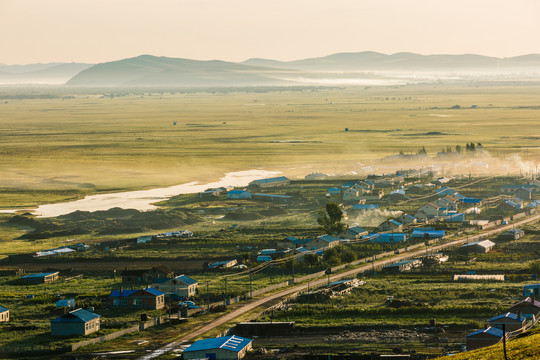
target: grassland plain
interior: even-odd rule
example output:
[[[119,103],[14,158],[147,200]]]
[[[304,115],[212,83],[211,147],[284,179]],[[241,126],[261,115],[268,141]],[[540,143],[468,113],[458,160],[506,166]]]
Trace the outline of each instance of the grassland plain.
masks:
[[[536,95],[540,89],[535,86],[484,86],[416,85],[412,86],[329,89],[316,88],[250,93],[241,91],[186,93],[151,93],[138,91],[115,96],[108,89],[102,93],[74,91],[75,96],[46,99],[35,98],[13,99],[13,93],[24,92],[36,95],[54,91],[65,93],[65,89],[1,89],[0,95],[10,94],[10,98],[0,102],[0,170],[1,174],[0,207],[5,208],[34,206],[41,203],[80,198],[89,193],[159,187],[193,181],[215,180],[230,171],[258,168],[282,171],[289,176],[302,176],[314,170],[337,172],[354,170],[374,160],[401,152],[414,153],[423,145],[431,155],[447,146],[479,141],[493,156],[521,152],[533,156],[538,154],[539,121],[540,109]]]

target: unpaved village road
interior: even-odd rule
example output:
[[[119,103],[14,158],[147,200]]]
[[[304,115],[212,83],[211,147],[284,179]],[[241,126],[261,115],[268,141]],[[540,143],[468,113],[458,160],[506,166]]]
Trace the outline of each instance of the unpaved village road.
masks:
[[[154,359],[180,346],[189,342],[220,325],[221,325],[260,306],[278,299],[284,298],[297,292],[307,289],[308,284],[303,284],[294,287],[263,296],[265,297],[247,302],[235,310],[222,316],[173,342],[151,352],[138,359],[143,360]],[[375,267],[380,267],[392,262],[400,261],[408,258],[412,258],[424,255],[428,251],[432,253],[447,248],[462,244],[469,241],[473,241],[500,233],[521,225],[535,222],[540,219],[540,215],[534,215],[519,221],[492,229],[473,236],[468,236],[443,244],[433,246],[428,249],[424,248],[423,249],[405,253],[364,265],[330,277],[329,281],[334,281],[353,276],[361,272],[365,272]],[[323,285],[328,281],[327,277],[322,279],[314,280],[309,283],[311,287]]]

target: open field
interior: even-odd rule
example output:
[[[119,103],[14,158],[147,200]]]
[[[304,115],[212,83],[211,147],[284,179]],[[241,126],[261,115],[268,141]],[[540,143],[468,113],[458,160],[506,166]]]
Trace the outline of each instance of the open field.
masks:
[[[43,203],[80,198],[89,193],[159,187],[193,181],[217,180],[226,172],[258,168],[281,171],[287,176],[300,177],[313,171],[335,172],[360,171],[374,160],[401,152],[414,153],[423,145],[431,156],[447,146],[464,145],[469,142],[482,143],[491,155],[521,154],[522,158],[535,160],[539,153],[540,109],[536,95],[540,88],[533,86],[486,86],[417,85],[413,86],[332,89],[328,88],[313,88],[264,92],[149,93],[141,90],[119,94],[112,90],[67,93],[62,89],[34,89],[0,88],[0,171],[3,175],[0,184],[0,208],[31,207]],[[59,98],[41,99],[32,96],[51,93]],[[31,98],[12,99],[19,92]],[[504,168],[503,172],[520,170]],[[461,109],[449,109],[459,104]]]

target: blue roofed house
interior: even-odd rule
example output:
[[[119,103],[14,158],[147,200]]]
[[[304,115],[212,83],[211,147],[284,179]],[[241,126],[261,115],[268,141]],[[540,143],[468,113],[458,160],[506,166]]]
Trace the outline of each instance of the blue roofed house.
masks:
[[[195,296],[197,294],[198,282],[194,279],[186,275],[180,275],[173,278],[155,278],[152,283],[151,287],[162,292],[166,294],[173,294],[185,299]]]
[[[395,219],[398,221],[402,223],[403,224],[415,224],[417,223],[417,219],[413,216],[405,213]]]
[[[503,324],[505,327],[505,331],[508,332],[522,330],[526,323],[526,319],[520,315],[511,312],[507,312],[507,313],[496,316],[489,319],[490,326],[503,330]]]
[[[299,239],[291,236],[277,242],[277,248],[280,249],[294,249],[292,250],[302,247],[304,247],[306,243],[312,240],[313,239],[307,239],[303,238]]]
[[[100,321],[101,315],[82,309],[76,309],[51,321],[51,335],[56,336],[86,335],[100,330]]]
[[[0,305],[0,322],[8,322],[9,320],[9,309],[6,308]]]
[[[240,190],[232,190],[227,193],[227,197],[233,199],[250,199],[252,195],[251,192]]]
[[[288,177],[280,176],[282,177],[278,177],[262,179],[255,180],[249,183],[250,186],[255,186],[263,188],[272,187],[285,186],[290,184],[290,179],[286,178]]]
[[[466,343],[467,351],[489,346],[496,344],[502,339],[503,335],[503,331],[497,328],[493,327],[489,327],[487,328],[478,330],[471,333],[466,337]]]
[[[330,248],[335,246],[339,244],[339,239],[333,236],[327,234],[320,236],[315,239],[311,239],[303,246],[309,250],[316,250]]]
[[[434,230],[418,229],[414,229],[412,233],[411,237],[416,239],[420,238],[425,239],[430,239],[441,238],[445,236],[445,230]]]
[[[147,309],[160,309],[164,307],[164,293],[151,287],[139,290],[113,290],[109,296],[110,303],[114,307],[136,308]]]
[[[252,340],[234,335],[232,336],[228,336],[201,340],[197,341],[183,351],[182,355],[184,360],[193,359],[208,359],[217,360],[242,359],[246,354],[246,353],[252,349]]]

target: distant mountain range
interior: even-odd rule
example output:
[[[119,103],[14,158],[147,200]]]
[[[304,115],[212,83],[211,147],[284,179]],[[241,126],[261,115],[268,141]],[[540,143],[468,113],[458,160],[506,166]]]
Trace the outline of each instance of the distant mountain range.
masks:
[[[306,81],[316,83],[318,79],[325,77],[339,83],[340,72],[346,72],[363,79],[386,78],[385,72],[423,73],[478,72],[484,74],[510,74],[523,73],[540,75],[540,53],[508,58],[496,58],[471,54],[461,55],[422,55],[404,52],[388,55],[375,52],[357,52],[355,53],[340,53],[322,57],[283,62],[274,60],[253,58],[240,63],[227,62],[218,60],[204,61],[146,55],[98,64],[62,63],[19,65],[0,65],[0,84],[65,84],[69,86],[94,87],[142,87],[146,86],[191,87],[267,86],[278,85],[297,85]]]

